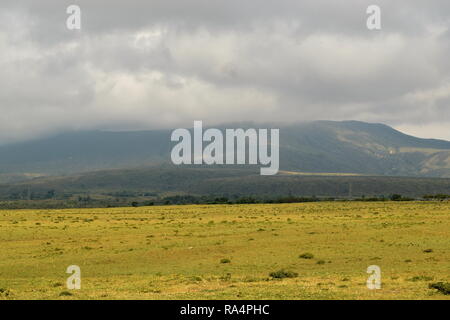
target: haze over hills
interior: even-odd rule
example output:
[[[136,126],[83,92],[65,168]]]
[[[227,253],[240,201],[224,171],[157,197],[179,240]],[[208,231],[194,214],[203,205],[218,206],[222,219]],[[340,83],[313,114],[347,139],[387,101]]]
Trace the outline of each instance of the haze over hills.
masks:
[[[441,140],[422,139],[403,134],[386,125],[351,121],[336,122],[330,121],[318,121],[280,127],[280,170],[307,172],[353,173],[371,175],[426,177],[450,177],[450,142]],[[170,163],[170,150],[175,143],[170,141],[171,130],[159,130],[157,131],[113,132],[94,131],[66,133],[30,141],[0,146],[0,182],[10,182],[16,180],[32,178],[41,175],[63,175],[98,170],[127,168]],[[227,125],[227,128],[238,128],[243,125]]]

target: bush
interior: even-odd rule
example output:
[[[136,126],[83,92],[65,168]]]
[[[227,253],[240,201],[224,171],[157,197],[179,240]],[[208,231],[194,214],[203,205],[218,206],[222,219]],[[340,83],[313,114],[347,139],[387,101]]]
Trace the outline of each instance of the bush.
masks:
[[[227,274],[221,277],[220,279],[223,281],[230,281],[231,279],[231,275],[232,277],[231,273],[227,273]]]
[[[390,200],[393,201],[398,201],[402,200],[402,195],[398,194],[394,194],[390,196]]]
[[[415,276],[409,279],[406,280],[409,281],[416,282],[421,281],[429,281],[433,280],[433,277],[425,276]]]
[[[201,277],[197,276],[193,276],[192,278],[191,276],[191,280],[197,282],[199,282],[203,280]]]
[[[287,271],[282,269],[278,271],[270,273],[269,276],[276,279],[290,278],[294,278],[298,276],[298,273],[290,271]]]
[[[445,295],[450,295],[450,283],[438,282],[437,283],[433,283],[429,285],[430,290],[431,289],[435,289],[444,294]]]
[[[11,295],[11,293],[9,289],[1,288],[0,289],[0,296],[2,296],[7,297]]]
[[[231,263],[231,260],[226,258],[223,259],[222,260],[221,258],[220,263],[225,264]]]
[[[432,199],[441,200],[450,199],[450,195],[444,194],[438,194],[434,195],[424,195],[423,198],[427,200],[434,200]]]
[[[313,259],[314,257],[315,256],[311,253],[304,253],[300,255],[299,258],[304,259]]]

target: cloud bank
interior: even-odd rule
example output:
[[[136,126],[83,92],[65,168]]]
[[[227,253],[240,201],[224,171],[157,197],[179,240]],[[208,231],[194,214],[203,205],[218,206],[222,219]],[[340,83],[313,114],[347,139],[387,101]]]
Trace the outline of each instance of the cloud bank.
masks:
[[[90,129],[131,130],[191,126],[194,120],[201,120],[207,125],[241,121],[265,122],[269,121],[292,122],[316,120],[357,120],[386,123],[416,136],[450,139],[450,2],[443,0],[425,1],[415,0],[379,1],[352,0],[341,2],[317,0],[313,1],[214,1],[208,0],[164,1],[49,1],[18,1],[3,0],[0,5],[0,143],[21,140],[61,131]],[[366,28],[366,8],[371,4],[380,5],[382,12],[382,30],[372,32]],[[66,8],[72,4],[80,5],[82,13],[82,30],[67,30],[66,25]]]

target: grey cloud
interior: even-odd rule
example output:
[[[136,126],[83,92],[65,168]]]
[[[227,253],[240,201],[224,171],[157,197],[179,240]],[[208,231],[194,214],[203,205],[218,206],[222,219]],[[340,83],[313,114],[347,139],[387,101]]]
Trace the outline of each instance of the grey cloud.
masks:
[[[87,1],[18,1],[3,0],[0,5],[0,106],[3,115],[0,119],[0,142],[25,139],[57,131],[83,129],[145,129],[191,125],[193,120],[202,119],[210,125],[235,121],[300,121],[320,119],[377,121],[408,129],[410,134],[425,135],[424,126],[446,127],[442,123],[450,123],[448,112],[450,95],[449,26],[450,2],[442,0],[428,1],[376,1],[382,9],[382,31],[370,31],[365,27],[366,7],[374,1],[351,0],[343,2],[319,0],[297,1],[214,1],[206,0],[184,1]],[[65,28],[66,9],[69,4],[79,4],[82,10],[82,31],[70,31]],[[450,139],[450,134],[441,129],[438,137]]]

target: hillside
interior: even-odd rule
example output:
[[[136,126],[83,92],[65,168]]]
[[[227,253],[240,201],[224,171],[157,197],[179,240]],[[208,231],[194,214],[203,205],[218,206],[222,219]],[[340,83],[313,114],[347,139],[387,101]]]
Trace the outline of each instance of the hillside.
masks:
[[[137,197],[141,200],[167,197],[173,195],[214,196],[224,196],[230,198],[235,198],[252,196],[260,198],[273,198],[287,196],[349,197],[376,196],[382,196],[387,197],[392,194],[400,194],[410,197],[420,197],[426,194],[450,194],[450,179],[434,178],[395,177],[353,175],[298,175],[291,172],[283,172],[275,176],[260,176],[258,170],[245,168],[230,169],[226,168],[184,168],[168,166],[157,166],[145,168],[106,170],[61,177],[53,177],[37,178],[29,181],[5,185],[0,185],[0,200],[13,200],[72,199],[86,195],[99,198],[130,198]]]
[[[382,124],[372,124],[354,121],[334,122],[328,120],[280,127],[280,170],[311,172],[352,173],[375,175],[400,176],[450,177],[450,142],[441,140],[421,139],[406,135]],[[170,142],[171,129],[158,131],[112,132],[95,131],[66,133],[25,142],[0,146],[0,183],[6,183],[40,175],[62,175],[108,169],[119,169],[169,163],[171,147],[175,144]],[[232,124],[227,128],[240,128],[241,124]]]

